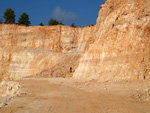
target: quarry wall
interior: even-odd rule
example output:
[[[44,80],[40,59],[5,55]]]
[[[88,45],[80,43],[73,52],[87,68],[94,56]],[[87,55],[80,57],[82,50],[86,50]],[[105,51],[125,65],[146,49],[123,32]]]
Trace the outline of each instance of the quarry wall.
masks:
[[[99,15],[95,26],[89,26],[81,28],[79,27],[71,27],[62,25],[54,26],[32,26],[28,27],[15,25],[10,25],[0,24],[0,72],[1,78],[20,78],[28,76],[61,77],[68,75],[70,66],[74,68],[73,78],[81,80],[93,80],[93,79],[101,81],[118,80],[124,80],[143,79],[150,78],[150,0],[107,0],[100,8]]]
[[[90,80],[96,79],[100,81],[119,80],[143,79],[149,78],[150,76],[150,0],[107,0],[100,8],[99,14],[95,28],[95,32],[96,40],[92,46],[89,49],[83,56],[80,61],[79,65],[73,77],[77,79]]]
[[[84,53],[87,48],[89,44],[90,35],[92,31],[93,27],[88,27],[88,26],[82,29],[78,27],[62,26],[63,25],[53,26],[43,26],[45,27],[38,26],[34,26],[26,27],[24,26],[0,24],[0,72],[1,78],[7,77],[8,78],[18,79],[23,77],[30,76],[35,76],[40,74],[43,76],[47,76],[54,77],[58,76],[61,77],[66,75],[69,71],[70,66],[75,67],[73,66],[77,67],[78,63],[78,59],[79,59],[81,54]],[[49,70],[53,69],[53,72]]]

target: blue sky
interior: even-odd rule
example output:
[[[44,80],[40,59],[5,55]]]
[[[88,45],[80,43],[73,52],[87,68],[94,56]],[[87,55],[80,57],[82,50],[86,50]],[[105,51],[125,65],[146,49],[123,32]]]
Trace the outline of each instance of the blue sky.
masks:
[[[95,24],[97,18],[100,5],[104,2],[106,1],[104,0],[1,0],[0,7],[0,19],[2,18],[4,21],[3,16],[4,11],[5,13],[6,8],[10,8],[13,10],[14,10],[16,17],[16,22],[18,22],[18,19],[23,12],[24,14],[24,12],[28,14],[31,22],[31,25],[35,26],[40,24],[38,23],[42,22],[44,25],[48,25],[48,20],[49,22],[50,18],[54,18],[58,20],[63,22],[66,25],[70,25],[74,22],[76,26],[85,26],[89,24]]]

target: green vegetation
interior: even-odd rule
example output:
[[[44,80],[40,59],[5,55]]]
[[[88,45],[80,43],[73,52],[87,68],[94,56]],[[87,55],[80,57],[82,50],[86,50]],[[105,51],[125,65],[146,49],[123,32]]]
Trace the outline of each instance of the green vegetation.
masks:
[[[48,25],[63,25],[62,21],[59,21],[55,19],[50,19],[48,23]]]
[[[5,20],[6,25],[7,24],[11,24],[15,23],[15,16],[16,16],[14,11],[10,8],[7,8],[5,12],[4,11],[4,16],[3,16]]]
[[[20,17],[18,21],[18,24],[25,25],[25,26],[29,26],[31,24],[29,20],[29,16],[25,13],[23,13]]]
[[[1,25],[3,23],[3,19],[1,17],[0,22]]]
[[[75,27],[75,24],[73,23],[72,22],[71,27]]]
[[[64,25],[61,20],[60,22],[59,20],[59,25]]]
[[[38,25],[40,26],[44,26],[44,24],[42,22]]]
[[[95,26],[95,24],[90,24],[92,25],[86,25],[85,28],[87,26],[92,27],[90,26]]]
[[[0,24],[4,23],[7,24],[15,24],[15,17],[16,17],[15,13],[11,8],[7,8],[5,12],[4,13],[3,17],[5,20],[4,22],[3,19],[0,19]],[[22,13],[24,14],[20,15],[20,19],[19,17],[18,22],[17,24],[21,25],[30,26],[31,23],[29,19],[29,15],[26,13]],[[63,21],[59,21],[56,19],[51,18],[48,22],[49,27],[51,25],[65,25],[61,22]],[[73,23],[69,26],[73,27],[76,27],[74,23]],[[42,22],[38,25],[40,26],[44,26],[44,25]]]

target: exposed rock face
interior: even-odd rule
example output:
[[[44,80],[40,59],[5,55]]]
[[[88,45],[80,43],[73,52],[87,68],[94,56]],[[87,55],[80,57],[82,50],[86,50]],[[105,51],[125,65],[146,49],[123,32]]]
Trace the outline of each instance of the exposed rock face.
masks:
[[[67,26],[57,25],[59,26],[30,27],[26,27],[15,25],[7,25],[1,24],[0,27],[0,74],[2,78],[6,77],[15,78],[21,78],[27,76],[36,76],[63,77],[66,75],[70,76],[69,69],[71,67],[73,67],[73,73],[75,70],[73,77],[79,79],[85,80],[89,80],[96,79],[101,81],[114,80],[133,79],[146,78],[150,77],[150,0],[109,0],[101,6],[98,17],[96,26],[80,28],[79,27],[75,28]],[[79,64],[79,59],[82,54],[83,55]]]
[[[46,26],[42,27],[38,26],[32,27],[34,26],[28,27],[21,26],[15,25],[7,25],[1,24],[0,27],[0,72],[1,78],[5,78],[18,79],[23,77],[30,76],[59,77],[63,77],[67,74],[69,73],[69,68],[72,66],[74,70],[77,67],[78,63],[78,59],[80,58],[80,54],[81,54],[87,49],[89,40],[93,27],[86,27],[82,29],[77,27],[61,26],[62,25],[54,26]]]
[[[104,3],[101,7],[95,28],[95,34],[96,40],[92,46],[89,49],[83,56],[80,60],[80,63],[73,77],[79,79],[89,79],[87,80],[97,79],[101,81],[114,80],[133,79],[146,78],[150,77],[150,0],[109,0]]]
[[[62,25],[54,26],[43,26],[45,27],[37,26],[32,26],[28,27],[15,25],[7,25],[1,24],[0,27],[0,46],[6,47],[10,46],[15,47],[34,48],[39,48],[51,50],[57,52],[64,52],[62,53],[69,52],[81,52],[81,53],[85,50],[85,46],[89,39],[92,31],[93,31],[93,27],[86,27],[82,29],[82,28],[77,27],[61,26]]]

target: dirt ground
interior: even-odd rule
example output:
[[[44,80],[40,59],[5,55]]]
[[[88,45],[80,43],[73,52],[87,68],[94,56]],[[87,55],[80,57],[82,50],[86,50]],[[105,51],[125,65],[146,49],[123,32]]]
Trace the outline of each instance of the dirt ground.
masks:
[[[0,109],[0,113],[150,113],[150,80],[144,81],[136,81],[112,82],[98,83],[94,81],[88,82],[77,82],[72,79],[60,78],[27,78],[16,82],[19,82],[21,86],[22,93],[19,95],[15,97],[0,98],[0,102],[4,102]]]

